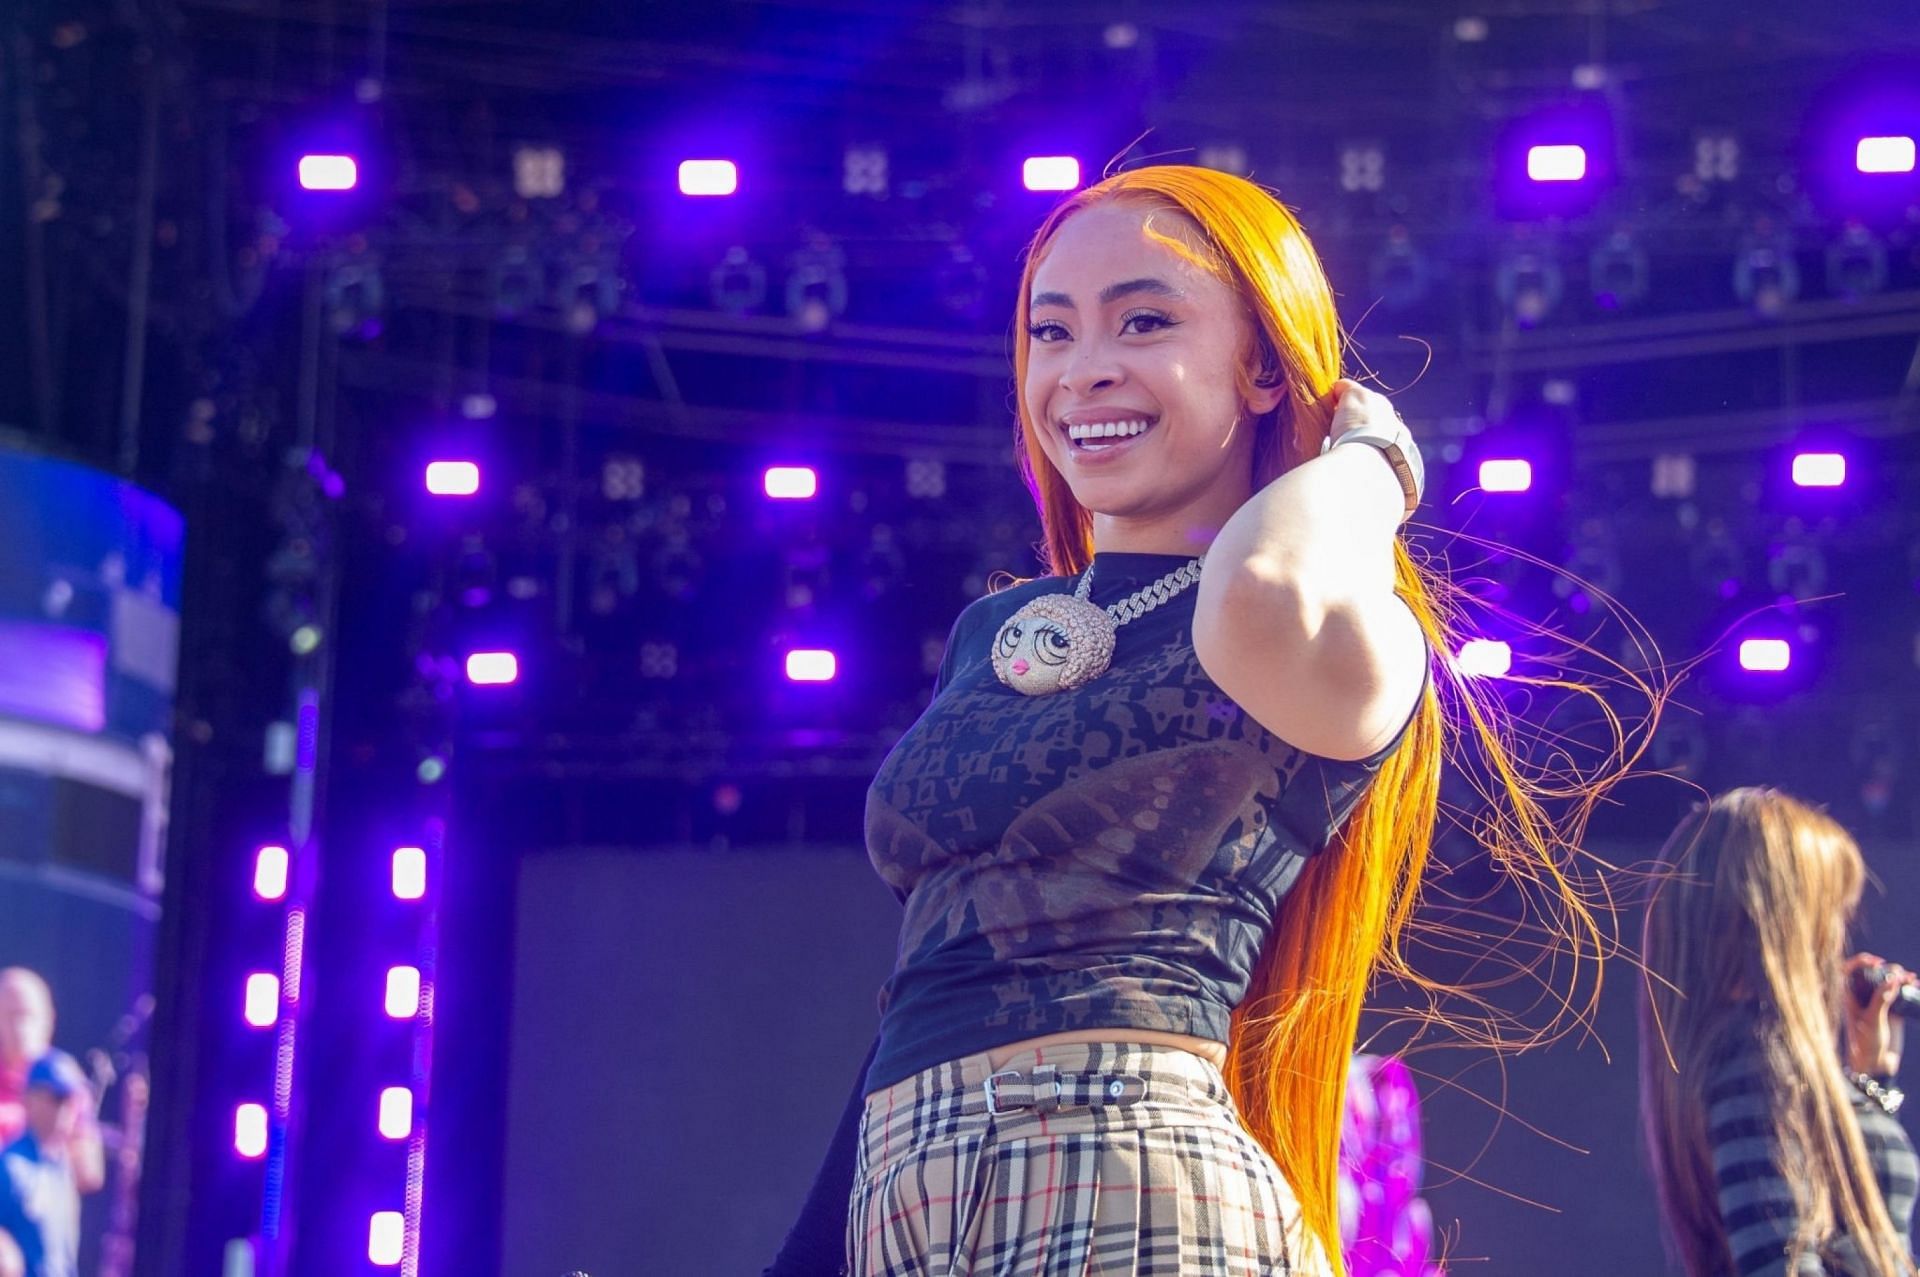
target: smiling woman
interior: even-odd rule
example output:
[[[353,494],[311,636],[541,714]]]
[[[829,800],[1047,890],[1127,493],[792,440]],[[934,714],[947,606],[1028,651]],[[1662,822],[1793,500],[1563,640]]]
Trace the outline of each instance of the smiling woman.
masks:
[[[1023,407],[1046,464],[1067,482],[1077,501],[1100,521],[1095,540],[1103,550],[1196,554],[1253,492],[1253,421],[1274,409],[1280,390],[1264,385],[1243,399],[1236,374],[1251,349],[1251,327],[1226,280],[1201,264],[1202,233],[1191,218],[1150,204],[1128,201],[1094,205],[1063,222],[1033,269],[1022,388]]]
[[[1397,532],[1421,495],[1418,447],[1386,399],[1340,377],[1341,340],[1330,288],[1295,218],[1265,190],[1211,170],[1153,166],[1120,174],[1064,202],[1037,232],[1022,282],[1016,355],[1023,468],[1041,513],[1050,574],[974,602],[953,626],[934,701],[880,767],[866,808],[869,857],[906,906],[896,968],[881,993],[880,1036],[806,1211],[771,1273],[958,1274],[962,1272],[1316,1274],[1341,1271],[1334,1183],[1345,1080],[1365,992],[1376,970],[1411,976],[1399,950],[1434,831],[1441,752],[1459,731],[1477,739],[1506,788],[1498,864],[1545,895],[1560,936],[1578,958],[1595,948],[1598,930],[1565,870],[1566,840],[1542,811],[1484,708],[1431,653],[1452,650],[1436,588],[1403,551]],[[1440,687],[1459,691],[1460,728],[1442,717]]]

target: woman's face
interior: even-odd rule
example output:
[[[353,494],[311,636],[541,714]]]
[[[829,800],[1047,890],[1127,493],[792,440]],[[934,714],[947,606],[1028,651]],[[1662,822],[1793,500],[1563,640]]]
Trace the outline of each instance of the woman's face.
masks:
[[[1250,344],[1249,325],[1234,290],[1196,260],[1202,237],[1197,225],[1181,213],[1135,203],[1112,201],[1069,216],[1051,240],[1033,277],[1024,401],[1045,452],[1081,504],[1096,514],[1095,531],[1162,532],[1170,549],[1177,538],[1202,545],[1252,493],[1253,421],[1279,402],[1280,389],[1262,389],[1256,403],[1243,402],[1237,387]]]

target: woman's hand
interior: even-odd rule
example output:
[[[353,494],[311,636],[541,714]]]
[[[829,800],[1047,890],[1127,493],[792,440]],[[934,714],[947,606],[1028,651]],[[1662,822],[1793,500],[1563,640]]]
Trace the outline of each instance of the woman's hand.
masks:
[[[1372,390],[1351,379],[1341,378],[1327,392],[1335,410],[1328,431],[1329,439],[1337,441],[1340,436],[1363,425],[1375,424],[1389,430],[1404,423],[1388,397]]]
[[[1898,1071],[1904,1041],[1904,1024],[1891,1016],[1891,1006],[1902,987],[1920,984],[1920,977],[1873,954],[1857,952],[1845,964],[1845,992],[1843,998],[1843,1023],[1845,1050],[1849,1071],[1877,1076],[1891,1076]],[[1888,967],[1888,977],[1873,988],[1864,1007],[1852,991],[1856,973],[1875,966]]]

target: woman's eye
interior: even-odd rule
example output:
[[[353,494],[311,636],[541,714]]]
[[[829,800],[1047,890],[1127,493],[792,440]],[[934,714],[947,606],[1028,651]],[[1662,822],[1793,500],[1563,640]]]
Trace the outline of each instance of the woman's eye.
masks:
[[[1137,312],[1123,318],[1121,329],[1123,333],[1131,332],[1137,334],[1155,332],[1171,326],[1173,322],[1165,316],[1152,312]]]
[[[1051,344],[1066,339],[1069,335],[1064,326],[1054,322],[1029,324],[1027,331],[1031,339],[1036,342]]]
[[[1014,626],[1002,631],[999,641],[1000,652],[1004,655],[1010,655],[1018,648],[1022,634],[1021,627]]]

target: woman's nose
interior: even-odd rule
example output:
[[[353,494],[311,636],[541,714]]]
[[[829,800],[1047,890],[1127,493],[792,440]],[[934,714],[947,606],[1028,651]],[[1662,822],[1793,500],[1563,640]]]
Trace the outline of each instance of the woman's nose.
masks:
[[[1103,342],[1091,341],[1078,344],[1062,372],[1061,387],[1084,397],[1095,391],[1112,387],[1123,380],[1123,370],[1109,347]]]

